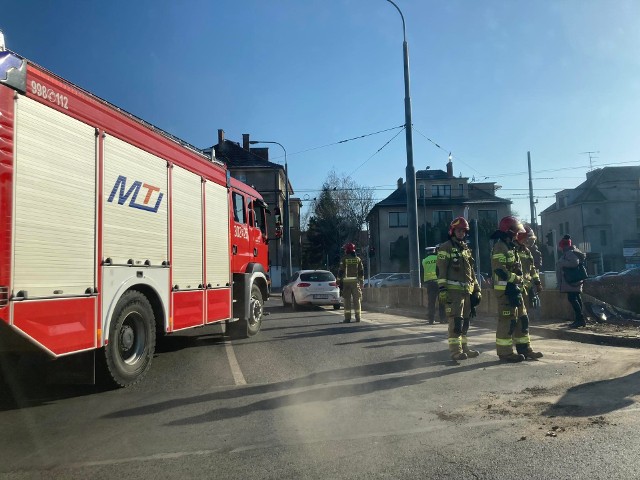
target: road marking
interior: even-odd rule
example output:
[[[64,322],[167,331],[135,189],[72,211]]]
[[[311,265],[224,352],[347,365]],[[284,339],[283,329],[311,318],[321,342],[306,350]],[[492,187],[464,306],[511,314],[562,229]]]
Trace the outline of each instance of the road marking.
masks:
[[[246,385],[247,383],[244,377],[234,352],[233,347],[231,342],[225,340],[225,349],[228,359],[230,368],[236,385]]]

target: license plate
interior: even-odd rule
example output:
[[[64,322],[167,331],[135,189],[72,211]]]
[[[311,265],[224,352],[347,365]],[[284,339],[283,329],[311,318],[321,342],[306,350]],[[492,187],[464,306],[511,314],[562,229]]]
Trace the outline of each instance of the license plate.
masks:
[[[328,299],[328,295],[322,295],[316,294],[312,296],[314,297],[312,298],[317,299]]]

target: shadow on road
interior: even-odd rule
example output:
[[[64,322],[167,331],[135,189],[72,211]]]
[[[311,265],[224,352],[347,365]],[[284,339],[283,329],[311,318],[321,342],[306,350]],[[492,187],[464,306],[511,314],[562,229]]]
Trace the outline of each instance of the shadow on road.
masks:
[[[636,403],[632,397],[640,395],[640,371],[617,378],[586,383],[572,387],[553,405],[548,408],[544,413],[549,416],[586,417],[606,414],[629,406]]]
[[[257,401],[241,407],[215,409],[205,414],[172,422],[168,425],[184,425],[215,421],[246,415],[257,410],[268,410],[293,405],[361,395],[397,388],[423,382],[427,380],[462,372],[485,368],[497,364],[498,360],[478,363],[473,363],[461,366],[449,359],[449,352],[443,352],[412,355],[390,361],[338,369],[315,373],[295,379],[264,385],[259,385],[229,389],[210,393],[160,402],[139,407],[116,411],[104,416],[103,418],[119,418],[155,414],[189,405],[246,397],[308,387],[313,387],[303,392],[286,393],[277,397]],[[452,366],[451,369],[390,378],[382,378],[354,385],[325,386],[327,383],[396,374],[427,367],[444,366]]]

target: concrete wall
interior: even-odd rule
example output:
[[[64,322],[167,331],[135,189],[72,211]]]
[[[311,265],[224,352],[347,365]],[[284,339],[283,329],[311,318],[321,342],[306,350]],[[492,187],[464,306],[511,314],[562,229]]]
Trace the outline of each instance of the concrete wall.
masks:
[[[381,307],[398,308],[424,308],[426,316],[427,301],[427,288],[397,287],[391,288],[363,288],[363,301],[365,305],[370,304]],[[546,318],[573,321],[574,317],[573,311],[567,299],[567,295],[556,290],[545,290],[540,294],[541,300],[541,315]],[[494,289],[484,289],[482,293],[482,302],[477,308],[478,314],[491,315],[497,315],[497,306]]]

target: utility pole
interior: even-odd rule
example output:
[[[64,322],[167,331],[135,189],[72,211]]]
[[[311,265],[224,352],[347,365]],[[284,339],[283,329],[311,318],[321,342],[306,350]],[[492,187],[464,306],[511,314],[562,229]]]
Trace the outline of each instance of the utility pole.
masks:
[[[537,220],[535,212],[535,207],[533,195],[532,173],[530,151],[527,152],[528,162],[529,188],[530,204],[530,219],[532,230],[537,233]]]

